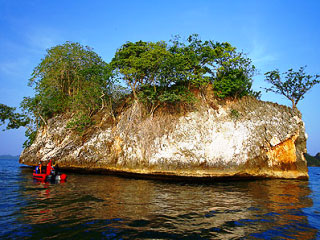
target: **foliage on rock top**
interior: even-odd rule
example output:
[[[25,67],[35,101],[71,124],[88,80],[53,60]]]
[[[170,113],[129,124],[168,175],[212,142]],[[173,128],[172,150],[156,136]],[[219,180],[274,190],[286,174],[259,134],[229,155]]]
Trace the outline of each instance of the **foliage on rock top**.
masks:
[[[10,107],[6,105],[2,104],[0,104],[0,125],[6,124],[5,123],[6,119],[7,120],[9,121],[6,127],[6,129],[15,129],[20,127],[21,126],[25,126],[27,125],[29,120],[25,115],[21,114],[15,112],[16,108]]]
[[[220,98],[230,97],[241,97],[247,95],[251,95],[258,96],[259,94],[252,91],[252,77],[255,72],[255,68],[252,64],[250,59],[242,52],[237,52],[235,47],[226,42],[222,43],[211,41],[203,41],[196,35],[190,35],[186,41],[181,41],[180,37],[176,37],[168,43],[162,42],[128,42],[118,49],[111,63],[115,74],[119,80],[124,81],[131,89],[135,98],[148,103],[154,108],[162,103],[183,102],[188,103],[192,102],[190,88],[198,88],[204,95],[204,91],[209,84],[212,84],[216,96]]]
[[[15,121],[19,126],[24,126],[28,123],[26,134],[29,138],[27,145],[31,144],[36,135],[37,128],[46,124],[49,118],[69,111],[72,117],[67,126],[82,134],[92,123],[93,116],[103,109],[110,113],[110,119],[115,120],[118,113],[116,109],[123,103],[126,98],[133,102],[137,101],[141,103],[148,109],[148,113],[153,114],[161,106],[194,105],[199,98],[208,99],[214,96],[219,99],[238,98],[245,96],[259,97],[260,93],[252,90],[252,79],[256,70],[250,59],[244,53],[239,51],[228,42],[217,42],[210,40],[203,41],[195,34],[190,36],[184,41],[178,36],[169,41],[149,42],[141,41],[124,43],[116,52],[111,62],[107,63],[89,47],[76,43],[68,42],[48,49],[46,55],[35,68],[28,83],[34,88],[35,93],[34,97],[25,97],[20,105],[24,113],[20,117],[22,122]],[[311,89],[313,82],[300,91]],[[13,110],[9,109],[12,113],[10,117],[13,121]],[[296,101],[302,99],[304,92]],[[211,93],[207,96],[209,88]]]
[[[275,70],[265,73],[265,80],[273,85],[269,88],[266,88],[266,92],[270,91],[284,96],[292,102],[292,108],[295,108],[299,101],[303,99],[305,94],[315,85],[320,83],[320,75],[315,75],[313,76],[305,73],[305,67],[300,67],[298,71],[294,71],[293,69],[289,69],[288,71],[281,74],[279,70]]]
[[[47,123],[48,119],[58,114],[68,111],[75,112],[75,117],[71,119],[71,126],[77,129],[90,125],[87,120],[102,107],[107,105],[110,94],[109,89],[112,84],[111,73],[109,65],[89,47],[82,46],[78,43],[65,42],[65,44],[59,45],[47,50],[47,54],[35,68],[29,81],[29,86],[34,87],[35,93],[35,97],[25,97],[21,104],[25,112],[33,116],[31,124],[35,131],[42,125]]]

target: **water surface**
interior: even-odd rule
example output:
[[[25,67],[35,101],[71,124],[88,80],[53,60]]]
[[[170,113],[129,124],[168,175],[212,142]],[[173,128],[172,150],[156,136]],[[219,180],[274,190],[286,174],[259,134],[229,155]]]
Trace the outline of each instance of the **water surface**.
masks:
[[[227,182],[205,183],[192,183],[134,179],[114,176],[98,175],[85,175],[68,173],[68,182],[57,184],[46,184],[34,181],[31,176],[31,168],[23,168],[14,160],[1,160],[0,171],[0,239],[163,239],[320,239],[320,179],[320,168],[309,168],[310,181],[280,180],[232,181]]]

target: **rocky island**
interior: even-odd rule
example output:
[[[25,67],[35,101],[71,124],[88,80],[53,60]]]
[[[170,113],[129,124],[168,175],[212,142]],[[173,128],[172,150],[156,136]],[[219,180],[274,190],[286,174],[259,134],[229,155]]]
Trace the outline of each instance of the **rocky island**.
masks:
[[[0,105],[1,121],[9,120],[8,128],[17,128],[25,125],[28,139],[24,144],[25,148],[20,157],[20,163],[34,166],[41,161],[54,160],[62,168],[90,172],[111,172],[119,174],[133,174],[145,177],[155,177],[199,179],[228,178],[267,178],[308,179],[307,163],[304,156],[306,152],[306,137],[304,124],[296,106],[298,102],[311,87],[319,82],[316,76],[311,82],[312,76],[306,75],[303,66],[297,73],[290,69],[285,77],[286,82],[281,82],[281,75],[278,70],[265,73],[266,79],[273,86],[265,90],[285,95],[292,103],[292,108],[259,100],[261,93],[252,89],[253,77],[256,70],[250,59],[242,52],[238,52],[229,42],[202,41],[195,33],[182,42],[180,38],[175,38],[168,42],[127,42],[118,49],[110,63],[107,63],[89,47],[70,42],[48,49],[45,57],[34,70],[28,84],[34,87],[35,96],[24,98],[21,104],[23,114],[15,113],[12,107]]]
[[[272,103],[259,101],[252,97],[244,97],[238,100],[223,102],[225,103],[210,102],[213,107],[202,105],[195,111],[190,111],[183,114],[162,114],[160,110],[153,116],[143,117],[142,108],[139,103],[135,103],[118,116],[115,124],[110,123],[109,114],[100,113],[96,116],[95,123],[83,136],[79,136],[66,127],[68,120],[67,114],[58,116],[49,120],[47,125],[41,128],[33,144],[24,150],[20,157],[20,164],[35,165],[40,161],[54,159],[63,168],[86,171],[106,171],[164,177],[226,178],[277,178],[308,179],[307,165],[304,155],[306,151],[306,138],[304,124],[298,111],[294,111],[290,108]]]

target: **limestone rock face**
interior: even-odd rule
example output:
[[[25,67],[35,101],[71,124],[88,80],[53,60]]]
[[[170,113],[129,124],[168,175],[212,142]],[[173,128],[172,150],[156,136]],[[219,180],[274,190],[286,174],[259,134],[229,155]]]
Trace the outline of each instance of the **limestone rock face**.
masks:
[[[303,154],[306,152],[306,137],[304,125],[299,112],[286,107],[272,103],[264,102],[249,97],[245,97],[239,100],[227,102],[214,107],[204,106],[184,114],[157,114],[153,116],[146,116],[142,114],[140,104],[134,104],[120,115],[115,123],[111,124],[106,113],[96,120],[96,124],[84,136],[79,136],[66,127],[68,120],[67,116],[59,116],[49,120],[47,125],[40,129],[34,143],[23,151],[20,158],[22,164],[35,165],[41,161],[53,159],[63,168],[80,169],[90,171],[105,170],[122,173],[144,174],[150,176],[213,178],[225,177],[234,178],[279,178],[308,179],[307,165]]]

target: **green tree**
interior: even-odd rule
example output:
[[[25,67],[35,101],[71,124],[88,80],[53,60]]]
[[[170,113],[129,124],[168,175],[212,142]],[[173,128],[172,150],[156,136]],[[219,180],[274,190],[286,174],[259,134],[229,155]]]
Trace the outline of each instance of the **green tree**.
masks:
[[[6,105],[2,104],[0,104],[0,126],[5,124],[8,119],[8,122],[6,128],[7,129],[17,129],[17,128],[26,126],[29,122],[29,120],[26,116],[26,115],[18,113],[15,112],[16,108],[10,107]]]
[[[255,67],[250,59],[242,52],[237,52],[235,47],[232,47],[228,42],[222,43],[218,43],[218,42],[214,44],[213,50],[215,55],[215,59],[212,66],[215,72],[212,73],[213,79],[213,87],[217,96],[221,98],[230,97],[236,97],[234,98],[250,95],[257,97],[261,96],[259,92],[255,92],[251,89],[253,81],[252,77],[253,77],[256,71]]]
[[[148,84],[153,86],[155,90],[157,85],[159,84],[158,79],[158,71],[164,60],[168,54],[166,48],[166,44],[163,42],[158,42],[154,43],[150,42],[139,41],[134,43],[128,42],[121,47],[116,53],[114,58],[112,60],[111,64],[117,73],[117,75],[120,80],[124,80],[126,84],[128,84],[131,89],[135,99],[138,99],[137,92],[142,85]]]
[[[192,86],[204,90],[209,83],[212,83],[215,92],[218,97],[222,98],[230,96],[237,97],[241,97],[247,95],[259,96],[259,94],[251,90],[252,84],[252,78],[255,73],[255,68],[250,59],[243,52],[237,52],[235,47],[233,47],[230,43],[226,42],[221,43],[212,41],[204,41],[200,40],[198,34],[190,35],[186,42],[181,42],[179,38],[172,40],[173,45],[169,50],[173,55],[174,60],[170,70],[168,71],[175,76],[177,76],[175,82],[183,81],[186,82],[189,87]]]
[[[212,83],[217,96],[221,98],[230,96],[237,97],[241,97],[245,95],[253,95],[257,96],[259,95],[251,90],[252,84],[252,77],[255,72],[255,68],[245,54],[237,51],[229,42],[222,43],[210,41],[202,41],[196,33],[188,37],[186,41],[181,41],[181,37],[177,36],[167,44],[163,42],[155,42],[157,43],[139,41],[135,43],[128,42],[121,47],[116,53],[111,64],[117,73],[118,78],[123,81],[131,88],[134,98],[150,105],[152,113],[161,103],[175,103],[179,102],[192,103],[195,99],[191,92],[191,88],[198,88],[203,95],[208,84]]]
[[[62,94],[65,98],[75,96],[83,87],[83,82],[87,81],[87,75],[82,73],[90,69],[99,69],[99,67],[105,67],[106,63],[88,46],[84,47],[78,43],[67,42],[64,44],[58,45],[48,50],[46,55],[39,65],[35,68],[29,81],[29,85],[35,85],[35,89],[41,92],[51,87],[50,91],[54,90]]]
[[[80,116],[79,119],[84,119],[83,124],[87,127],[88,121],[95,112],[102,108],[109,106],[109,87],[113,84],[111,68],[89,47],[80,45],[79,43],[66,42],[66,43],[54,47],[48,50],[45,58],[41,60],[40,64],[36,66],[29,81],[29,86],[33,86],[36,93],[34,97],[25,98],[22,103],[22,107],[25,111],[34,116],[34,125],[36,130],[42,124],[46,124],[46,120],[57,114],[67,111],[76,112],[75,116]],[[82,121],[75,121],[80,125]]]
[[[309,75],[304,72],[306,67],[300,67],[298,71],[294,71],[293,69],[289,69],[288,71],[281,74],[279,70],[275,70],[265,73],[265,80],[273,85],[269,88],[265,88],[267,92],[270,91],[284,96],[292,102],[292,108],[295,108],[299,101],[303,99],[305,94],[316,84],[320,83],[320,75]],[[281,79],[281,75],[283,76],[285,80]]]
[[[211,47],[208,47],[207,42],[203,42],[199,39],[198,35],[194,34],[189,36],[186,42],[182,41],[178,35],[172,40],[170,41],[172,45],[167,49],[170,53],[169,59],[168,57],[161,72],[162,80],[165,86],[180,85],[187,86],[189,90],[191,87],[202,88],[206,86],[210,81],[210,77],[208,76],[209,70],[207,65],[212,59],[209,53]]]
[[[30,124],[33,120],[27,116],[28,115],[17,113],[15,112],[16,108],[10,107],[6,105],[2,104],[0,104],[0,125],[4,125],[8,119],[8,122],[6,128],[7,130],[12,129],[16,129],[22,127],[26,127],[26,131],[25,134],[27,137],[27,139],[23,145],[25,147],[30,146],[36,136],[36,132],[34,131],[30,128]]]

